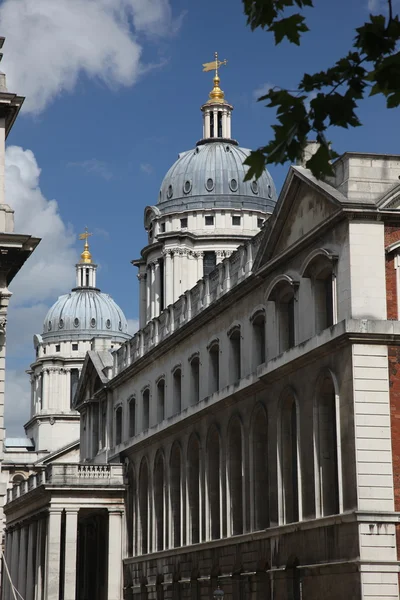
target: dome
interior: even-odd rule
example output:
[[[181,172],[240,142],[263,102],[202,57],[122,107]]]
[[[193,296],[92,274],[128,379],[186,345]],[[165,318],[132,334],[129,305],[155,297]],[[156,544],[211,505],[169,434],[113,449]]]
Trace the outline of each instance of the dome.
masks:
[[[242,162],[250,155],[250,150],[242,148],[231,142],[222,140],[197,145],[195,149],[180,154],[177,160],[168,171],[162,183],[159,196],[158,207],[161,213],[168,213],[185,210],[220,208],[226,208],[256,210],[271,213],[276,203],[277,197],[275,187],[271,176],[266,169],[258,180],[243,182],[248,169]]]
[[[86,339],[94,337],[110,337],[114,339],[118,339],[122,342],[129,338],[127,321],[121,309],[110,296],[95,289],[78,288],[65,295],[59,297],[47,314],[44,322],[43,335],[43,341],[70,339]]]

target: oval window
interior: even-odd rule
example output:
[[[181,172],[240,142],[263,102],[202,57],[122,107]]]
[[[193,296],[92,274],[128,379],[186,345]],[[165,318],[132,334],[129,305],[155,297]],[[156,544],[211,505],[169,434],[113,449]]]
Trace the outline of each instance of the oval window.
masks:
[[[206,184],[206,188],[209,192],[213,190],[214,188],[214,182],[212,178],[208,178]]]
[[[251,188],[254,194],[258,194],[258,185],[257,181],[252,181],[251,184]]]
[[[173,192],[172,184],[168,186],[167,195],[168,199],[172,198]]]
[[[122,331],[122,323],[123,322],[119,321],[119,330]]]
[[[238,184],[237,180],[233,178],[230,182],[230,187],[231,191],[236,192],[238,189]]]
[[[61,330],[64,326],[64,322],[63,319],[60,319],[59,322],[59,327]]]
[[[184,193],[188,194],[191,191],[192,187],[191,181],[187,180],[184,184]]]
[[[107,319],[106,324],[106,326],[109,330],[111,327],[111,323],[110,319]]]
[[[48,323],[48,330],[51,331],[52,327],[52,323],[50,320]]]
[[[268,185],[268,197],[271,198],[272,196],[272,190],[271,185]]]
[[[76,318],[74,320],[74,326],[77,327],[79,326],[79,320],[80,319]]]
[[[95,318],[92,318],[90,322],[91,327],[94,328],[96,326],[96,322]]]

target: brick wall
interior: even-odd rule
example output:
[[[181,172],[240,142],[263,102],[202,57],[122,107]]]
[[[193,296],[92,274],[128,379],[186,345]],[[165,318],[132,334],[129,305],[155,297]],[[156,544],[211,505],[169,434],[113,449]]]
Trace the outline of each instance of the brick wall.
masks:
[[[397,301],[396,272],[394,266],[394,255],[392,252],[390,255],[386,255],[386,286],[387,308],[387,319],[398,319]],[[400,227],[397,225],[385,225],[385,247],[386,247],[395,242],[400,240]]]

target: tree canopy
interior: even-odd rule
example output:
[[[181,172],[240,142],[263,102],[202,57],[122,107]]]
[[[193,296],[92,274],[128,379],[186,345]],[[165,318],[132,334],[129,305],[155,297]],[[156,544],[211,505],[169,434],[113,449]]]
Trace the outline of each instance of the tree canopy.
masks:
[[[358,103],[367,96],[379,94],[385,96],[387,108],[394,108],[400,105],[400,54],[398,47],[400,36],[400,24],[398,15],[394,15],[392,0],[387,0],[387,14],[369,15],[369,20],[356,29],[353,45],[345,55],[324,71],[310,74],[305,73],[295,90],[291,90],[274,87],[257,100],[267,102],[266,106],[277,110],[277,123],[273,126],[274,136],[266,145],[251,153],[244,163],[250,167],[246,179],[260,176],[268,163],[281,164],[301,159],[306,142],[311,138],[320,143],[317,151],[305,164],[317,178],[332,174],[331,162],[337,155],[327,139],[326,132],[330,126],[348,128],[362,125],[357,114]],[[252,30],[259,28],[272,32],[277,45],[285,39],[294,44],[300,45],[302,35],[309,30],[304,13],[307,8],[313,7],[313,0],[243,0],[244,10],[248,24]]]

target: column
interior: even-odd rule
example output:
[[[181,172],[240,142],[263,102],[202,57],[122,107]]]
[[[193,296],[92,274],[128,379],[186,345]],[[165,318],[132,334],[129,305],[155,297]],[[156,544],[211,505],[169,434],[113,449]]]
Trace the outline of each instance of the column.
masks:
[[[61,575],[59,571],[60,563],[61,520],[61,510],[50,509],[48,520],[48,527],[46,543],[45,585],[45,596],[46,600],[59,600],[59,580]]]
[[[20,530],[16,528],[13,532],[12,546],[11,565],[9,565],[10,572],[13,585],[17,588],[18,575],[19,567],[18,563],[19,557],[19,544]]]
[[[151,318],[154,318],[155,314],[155,264],[153,261],[150,266],[151,272],[151,276],[150,301],[151,305],[150,314]]]
[[[205,112],[203,112],[203,140],[205,137]]]
[[[146,323],[146,273],[139,273],[137,276],[139,281],[140,291],[140,303],[139,312],[140,328],[144,327]]]
[[[122,592],[122,518],[121,511],[117,510],[109,510],[109,522],[108,565],[108,591],[107,600],[120,600]]]
[[[204,137],[206,138],[210,138],[210,113],[209,109],[206,109],[205,112],[205,133]]]
[[[226,109],[223,109],[222,114],[222,133],[224,138],[228,138],[229,137],[227,133],[227,113]]]
[[[218,137],[218,110],[215,108],[213,112],[214,133],[214,138]]]
[[[160,269],[159,260],[155,261],[154,270],[155,283],[154,284],[155,288],[154,297],[154,315],[155,317],[159,316],[160,312],[160,302],[161,288],[160,273]]]
[[[36,542],[37,524],[36,520],[29,525],[28,541],[27,560],[26,590],[25,593],[25,600],[34,600],[35,568]]]
[[[197,280],[198,280],[202,279],[203,275],[203,259],[204,253],[202,252],[197,252]]]
[[[43,369],[42,372],[42,399],[41,406],[42,410],[48,408],[48,389],[49,377],[49,373],[47,369]]]
[[[43,566],[42,562],[43,558],[43,540],[45,533],[45,520],[42,518],[37,521],[36,549],[35,579],[34,590],[34,600],[42,600],[43,580],[42,574],[43,572]]]
[[[232,112],[228,111],[227,116],[227,136],[230,140],[231,136],[231,113]]]
[[[19,593],[25,600],[26,588],[27,562],[28,529],[28,526],[22,526],[20,534],[20,543],[18,565],[18,582],[16,585]]]
[[[171,252],[167,251],[164,256],[165,256],[164,281],[165,306],[166,307],[172,303],[173,276],[173,266]]]
[[[151,299],[150,295],[151,291],[150,272],[150,268],[148,266],[146,273],[146,321],[149,321],[151,318],[150,313],[151,315]]]
[[[176,249],[173,254],[173,297],[172,302],[174,303],[179,298],[180,292],[180,258],[179,254]]]
[[[12,540],[13,531],[7,531],[6,535],[5,550],[5,559],[6,567],[4,564],[3,579],[3,587],[2,600],[8,600],[11,596],[11,590],[9,577],[11,572]]]
[[[78,518],[78,510],[73,510],[67,509],[66,514],[65,550],[65,562],[64,595],[64,600],[75,600],[76,587],[77,557],[77,540]]]

